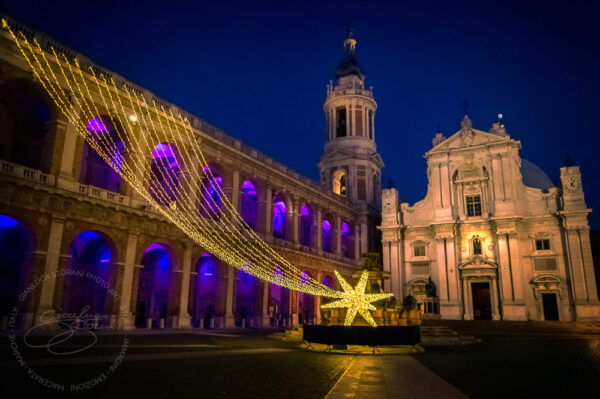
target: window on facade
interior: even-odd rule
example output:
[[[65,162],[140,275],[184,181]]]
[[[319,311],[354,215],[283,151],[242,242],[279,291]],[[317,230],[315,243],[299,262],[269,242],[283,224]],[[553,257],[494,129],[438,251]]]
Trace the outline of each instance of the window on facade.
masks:
[[[423,245],[418,245],[414,246],[414,256],[417,257],[421,256],[425,256],[425,246]]]
[[[428,275],[430,270],[429,266],[429,262],[416,262],[411,264],[412,268],[412,275]]]
[[[557,266],[556,259],[554,258],[535,258],[534,261],[534,267],[535,271],[553,271],[557,270]]]
[[[550,248],[550,240],[548,239],[539,239],[537,240],[536,241],[536,250],[549,250]]]
[[[337,170],[333,176],[333,192],[343,197],[347,197],[347,178],[346,173],[342,170]]]
[[[368,126],[367,126],[369,134],[369,139],[373,139],[373,111],[369,110],[368,115]]]
[[[467,214],[467,216],[471,217],[472,216],[480,216],[482,215],[481,204],[481,196],[479,195],[474,195],[472,196],[466,196]]]
[[[356,135],[359,136],[363,136],[363,114],[362,107],[359,105],[356,106],[355,117],[355,127]]]
[[[336,110],[336,137],[345,137],[346,135],[346,108],[344,107],[338,107]]]
[[[481,255],[482,253],[482,249],[481,240],[478,238],[473,238],[472,242],[473,246],[473,254],[476,255]]]

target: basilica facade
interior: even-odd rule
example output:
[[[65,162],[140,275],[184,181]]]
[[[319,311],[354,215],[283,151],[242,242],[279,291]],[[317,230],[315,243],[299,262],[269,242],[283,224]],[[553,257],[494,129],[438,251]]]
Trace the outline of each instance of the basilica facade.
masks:
[[[301,322],[320,323],[320,298],[272,285],[231,267],[195,243],[136,192],[78,134],[74,125],[62,114],[32,72],[7,30],[0,29],[0,317],[2,329],[11,324],[23,329],[40,323],[47,315],[75,314],[85,308],[96,316],[93,323],[111,328],[131,327],[144,328],[213,328],[291,326]],[[334,269],[347,278],[360,268],[361,254],[379,249],[381,159],[375,147],[375,112],[377,107],[372,91],[364,88],[364,75],[354,56],[356,42],[350,37],[344,43],[344,55],[327,90],[324,107],[326,126],[324,153],[320,161],[320,182],[314,181],[209,124],[48,37],[5,16],[14,31],[21,31],[32,43],[35,38],[40,44],[39,54],[51,55],[53,49],[69,60],[77,59],[82,68],[113,79],[118,87],[139,93],[175,114],[187,117],[210,165],[210,175],[248,225],[286,259],[309,276],[330,287],[336,287]],[[164,172],[177,181],[178,163],[167,141],[148,145],[145,168],[168,168]],[[100,124],[111,133],[114,109],[109,109],[92,93],[87,100],[100,110],[88,123],[89,130]],[[221,202],[209,183],[201,193],[189,193],[200,201],[209,196],[217,203]],[[78,272],[97,277],[106,284],[78,279]],[[127,150],[123,150],[120,162],[127,163]],[[125,97],[125,91],[117,88],[117,95]],[[70,112],[80,112],[72,102]],[[141,137],[144,133],[141,127],[134,133]]]
[[[600,308],[594,272],[587,215],[592,211],[586,207],[580,169],[569,161],[560,170],[560,184],[557,188],[543,171],[518,155],[522,143],[510,137],[500,115],[488,131],[476,130],[466,114],[457,132],[448,137],[439,132],[433,140],[433,148],[426,152],[428,189],[424,199],[412,205],[402,202],[394,188],[382,190],[382,237],[384,268],[390,275],[388,288],[399,298],[411,295],[417,298],[426,318],[516,320],[599,320]]]

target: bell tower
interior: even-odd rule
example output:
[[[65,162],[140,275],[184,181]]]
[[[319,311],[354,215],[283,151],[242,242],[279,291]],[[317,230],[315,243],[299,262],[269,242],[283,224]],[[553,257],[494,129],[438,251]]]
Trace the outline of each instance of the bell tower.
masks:
[[[335,70],[335,81],[331,81],[327,86],[327,96],[323,107],[326,121],[326,141],[323,154],[319,163],[321,185],[336,194],[350,199],[354,202],[368,204],[371,209],[381,210],[381,170],[384,165],[380,156],[377,152],[375,141],[375,114],[377,107],[371,88],[365,89],[365,73],[355,58],[356,42],[350,30],[344,42],[344,57]]]

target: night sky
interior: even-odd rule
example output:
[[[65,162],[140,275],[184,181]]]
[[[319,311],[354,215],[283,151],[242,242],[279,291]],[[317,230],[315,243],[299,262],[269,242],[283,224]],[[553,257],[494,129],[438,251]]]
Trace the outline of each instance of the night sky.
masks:
[[[357,58],[367,72],[367,86],[372,86],[379,106],[376,116],[376,142],[384,161],[383,184],[386,188],[389,175],[405,202],[414,203],[425,196],[427,185],[424,153],[430,149],[438,121],[446,137],[459,130],[463,101],[470,103],[469,113],[475,128],[487,131],[498,112],[503,114],[509,135],[523,144],[521,155],[539,166],[556,182],[567,151],[582,169],[587,205],[600,213],[600,138],[600,83],[599,66],[600,15],[598,2],[455,2],[307,2],[244,2],[112,1],[0,1],[0,8],[19,20],[46,33],[97,62],[310,177],[318,179],[317,163],[324,145],[325,127],[322,108],[327,84],[343,54],[342,42],[349,24],[356,30]],[[592,228],[600,229],[600,215],[592,216]]]

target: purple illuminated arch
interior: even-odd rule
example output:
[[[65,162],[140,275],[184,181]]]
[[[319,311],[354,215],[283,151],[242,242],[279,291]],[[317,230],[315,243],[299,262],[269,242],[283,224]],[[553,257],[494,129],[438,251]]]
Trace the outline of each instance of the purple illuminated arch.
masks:
[[[273,236],[277,238],[285,238],[286,211],[286,207],[285,202],[278,197],[277,196],[273,205]]]
[[[165,319],[165,323],[169,323],[167,316],[169,304],[169,292],[171,284],[171,278],[172,260],[167,247],[162,244],[154,243],[147,247],[142,258],[141,263],[143,267],[140,272],[138,291],[136,317],[136,325],[141,326],[145,326],[148,319],[152,319],[152,325],[159,327],[161,319]]]
[[[4,215],[0,215],[0,227],[1,229],[14,227],[15,226],[19,224],[20,223],[16,220],[8,216]]]
[[[241,191],[242,193],[240,211],[242,217],[251,228],[254,228],[256,224],[257,214],[257,195],[255,187],[253,183],[249,180],[245,180],[242,185]]]
[[[310,212],[306,204],[304,204],[301,206],[300,215],[303,216],[309,216],[310,214]]]
[[[222,203],[221,192],[222,194],[223,181],[220,176],[206,174],[205,176],[201,211],[204,216],[210,216],[214,218],[220,214]]]
[[[352,251],[351,239],[352,239],[350,231],[350,227],[348,223],[347,222],[343,222],[341,228],[341,247],[342,245],[341,251],[343,256],[347,257],[351,257]]]
[[[176,158],[175,152],[169,143],[159,143],[152,149],[152,156],[153,160],[151,165],[152,177],[150,183],[150,193],[155,201],[162,205],[166,205],[170,204],[176,200],[179,183],[179,164]]]
[[[300,243],[303,245],[308,246],[312,245],[311,241],[313,220],[313,216],[311,210],[307,204],[302,204],[300,211],[300,223],[299,227],[300,229],[299,233]]]
[[[109,129],[105,124],[102,119],[101,117],[95,117],[91,119],[90,120],[87,126],[87,130],[88,130],[92,132],[99,132],[106,131],[106,133]]]
[[[215,277],[216,273],[216,265],[215,260],[213,255],[209,253],[203,253],[198,263],[199,270],[199,274],[201,278],[211,278]]]
[[[83,231],[72,240],[69,247],[69,260],[65,269],[78,273],[68,273],[63,282],[63,296],[61,300],[61,307],[66,313],[80,312],[87,306],[92,306],[88,313],[104,315],[107,313],[107,305],[112,301],[105,288],[98,284],[97,279],[101,279],[112,285],[110,263],[113,258],[108,242],[101,235],[94,231]],[[83,275],[93,275],[95,279],[84,278]],[[109,322],[103,318],[99,322]]]
[[[10,320],[10,314],[12,309],[19,305],[19,294],[22,276],[26,276],[31,267],[26,255],[31,246],[28,235],[23,225],[11,217],[4,215],[0,215],[0,320],[6,316]],[[14,320],[18,325],[20,320]]]
[[[332,252],[331,239],[331,224],[328,220],[324,219],[322,222],[322,249],[327,252]]]
[[[111,121],[110,117],[102,116],[91,118],[87,126],[90,139],[98,146],[109,160],[104,159],[86,140],[81,166],[80,177],[80,183],[92,185],[110,191],[119,192],[121,180],[119,173],[123,167],[124,145],[117,130]]]
[[[179,166],[178,161],[177,163],[176,157],[172,149],[169,144],[165,143],[160,143],[155,146],[152,152],[153,158],[157,160],[160,159],[164,159],[168,163],[169,167],[173,168]]]

